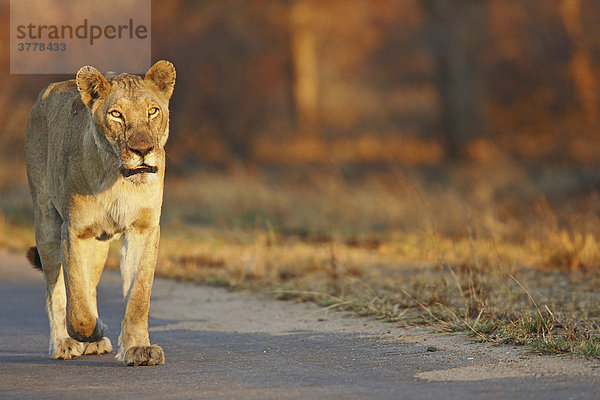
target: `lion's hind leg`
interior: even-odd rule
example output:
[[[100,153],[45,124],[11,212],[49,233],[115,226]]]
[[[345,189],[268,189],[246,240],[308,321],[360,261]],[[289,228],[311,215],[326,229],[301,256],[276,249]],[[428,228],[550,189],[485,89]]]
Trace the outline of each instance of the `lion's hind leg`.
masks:
[[[83,344],[69,337],[66,328],[65,320],[66,314],[66,295],[63,271],[61,265],[61,254],[60,245],[61,235],[60,231],[62,220],[57,212],[48,201],[35,204],[35,221],[36,247],[30,250],[28,257],[34,263],[40,262],[44,274],[46,286],[46,305],[50,327],[49,353],[53,358],[68,359],[82,354],[85,349]]]
[[[49,352],[52,358],[67,360],[83,354],[85,349],[84,344],[70,337],[67,332],[65,323],[66,301],[65,287],[62,269],[60,263],[60,257],[55,256],[52,250],[38,242],[38,246],[43,267],[46,283],[46,300],[48,317],[50,325],[50,335]]]
[[[85,345],[69,336],[66,329],[65,319],[66,311],[66,297],[64,280],[62,268],[60,264],[60,257],[59,252],[49,246],[38,241],[38,249],[46,282],[46,301],[48,317],[50,325],[50,335],[49,352],[51,356],[56,359],[63,359],[67,360],[82,355],[85,350]]]

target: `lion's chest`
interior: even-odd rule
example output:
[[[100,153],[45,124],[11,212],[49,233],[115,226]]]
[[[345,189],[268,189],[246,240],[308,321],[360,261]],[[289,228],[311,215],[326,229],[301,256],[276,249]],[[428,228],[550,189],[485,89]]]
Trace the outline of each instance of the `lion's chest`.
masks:
[[[71,224],[80,239],[89,239],[93,238],[100,241],[109,241],[115,239],[128,230],[135,230],[140,231],[158,225],[162,196],[150,187],[132,186],[134,187],[118,187],[95,196],[90,196],[71,202],[73,207],[70,214],[72,218]]]

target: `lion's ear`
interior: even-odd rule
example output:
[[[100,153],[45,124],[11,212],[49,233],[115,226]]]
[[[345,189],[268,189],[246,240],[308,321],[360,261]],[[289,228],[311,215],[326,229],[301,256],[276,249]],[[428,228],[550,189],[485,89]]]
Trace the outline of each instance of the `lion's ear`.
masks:
[[[168,61],[160,60],[153,65],[148,71],[145,76],[145,80],[153,83],[165,97],[166,99],[170,98],[173,92],[176,76],[176,72],[173,64]]]
[[[93,100],[104,97],[109,91],[110,84],[100,72],[91,66],[84,66],[77,71],[76,79],[77,87],[80,93],[83,103],[87,106],[89,106]]]

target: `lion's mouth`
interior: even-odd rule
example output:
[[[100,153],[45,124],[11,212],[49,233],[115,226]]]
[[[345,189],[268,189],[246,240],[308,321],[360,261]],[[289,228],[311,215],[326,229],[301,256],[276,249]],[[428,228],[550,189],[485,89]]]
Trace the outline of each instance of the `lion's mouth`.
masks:
[[[132,169],[128,169],[124,167],[121,167],[121,172],[124,177],[128,177],[141,173],[156,173],[157,171],[157,167],[155,166],[151,166],[144,164],[142,164]]]

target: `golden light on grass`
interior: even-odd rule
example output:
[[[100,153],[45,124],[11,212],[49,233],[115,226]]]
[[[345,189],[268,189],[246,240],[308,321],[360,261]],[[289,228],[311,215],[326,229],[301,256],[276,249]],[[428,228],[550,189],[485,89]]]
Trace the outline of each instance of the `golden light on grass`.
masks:
[[[442,330],[466,330],[480,339],[532,344],[540,350],[598,355],[599,283],[600,254],[596,237],[600,234],[599,206],[594,193],[580,193],[556,202],[542,195],[563,181],[533,180],[517,165],[509,164],[449,170],[441,177],[399,170],[349,174],[337,168],[253,174],[238,171],[231,173],[204,173],[182,178],[176,176],[167,178],[161,243],[157,275],[206,284],[268,292],[279,298],[313,301],[332,309],[343,309],[403,324],[432,324]],[[16,216],[23,214],[15,204],[4,204],[3,209],[16,212],[0,220],[0,240],[5,247],[24,248],[33,243],[30,227]],[[108,267],[118,266],[118,253],[113,250]],[[530,330],[540,320],[549,328]]]

